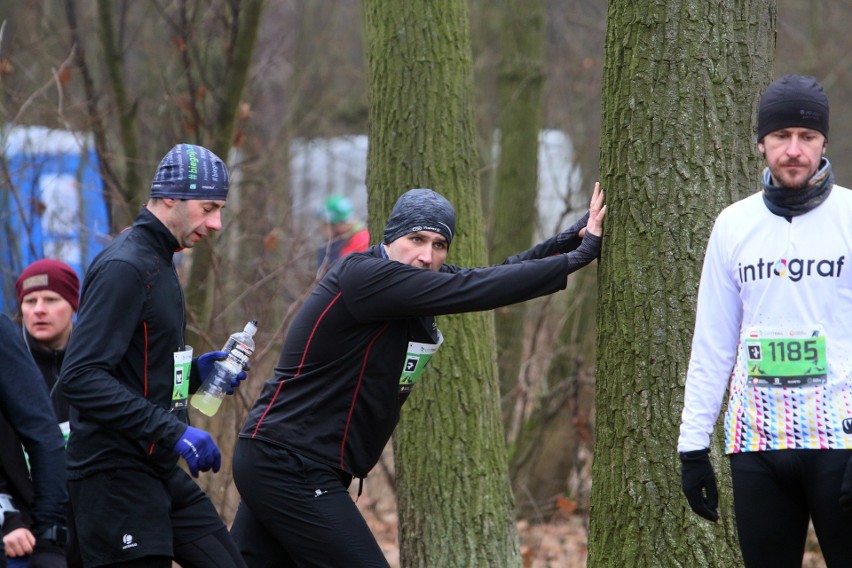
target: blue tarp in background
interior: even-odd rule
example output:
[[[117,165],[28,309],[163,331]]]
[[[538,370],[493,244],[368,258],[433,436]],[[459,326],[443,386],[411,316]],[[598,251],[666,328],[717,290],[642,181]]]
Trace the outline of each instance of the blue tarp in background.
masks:
[[[42,258],[55,258],[65,261],[77,271],[81,281],[87,267],[109,238],[109,218],[91,135],[36,126],[5,128],[0,139],[4,161],[11,183],[6,183],[6,175],[0,176],[0,282],[2,286],[0,297],[0,311],[12,315],[17,308],[14,284],[22,269],[32,262]]]

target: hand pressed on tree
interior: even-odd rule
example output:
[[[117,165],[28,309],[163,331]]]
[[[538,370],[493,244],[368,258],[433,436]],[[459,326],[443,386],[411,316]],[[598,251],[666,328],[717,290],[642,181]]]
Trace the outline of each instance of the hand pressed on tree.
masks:
[[[604,192],[600,187],[600,183],[596,181],[590,203],[588,221],[585,227],[579,231],[578,236],[583,237],[587,231],[591,234],[597,236],[602,236],[602,225],[606,211],[606,206],[604,200]]]

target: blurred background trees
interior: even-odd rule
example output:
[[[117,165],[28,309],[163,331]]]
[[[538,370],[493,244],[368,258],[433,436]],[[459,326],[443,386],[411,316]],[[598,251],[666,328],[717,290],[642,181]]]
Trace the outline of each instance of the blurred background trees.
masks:
[[[92,133],[114,235],[131,221],[144,200],[159,158],[177,142],[188,141],[213,147],[230,164],[235,183],[226,212],[226,226],[214,244],[179,256],[190,305],[190,325],[196,350],[217,346],[251,317],[261,320],[252,380],[210,423],[226,453],[263,379],[270,375],[289,319],[315,280],[314,254],[319,232],[309,196],[324,197],[332,190],[320,184],[304,185],[290,158],[312,141],[368,133],[368,85],[362,5],[358,0],[327,0],[320,2],[241,0],[0,0],[0,126],[36,126]],[[468,1],[473,73],[474,140],[482,205],[481,226],[464,230],[485,232],[492,262],[564,227],[583,212],[595,179],[616,179],[610,164],[599,175],[603,61],[608,7],[598,0]],[[500,338],[494,361],[499,363],[504,431],[509,449],[509,467],[517,510],[525,518],[544,522],[563,511],[587,512],[595,418],[594,393],[596,273],[592,268],[572,276],[568,291],[495,314]],[[827,0],[778,0],[774,65],[771,76],[792,72],[813,74],[823,82],[833,106],[828,152],[840,185],[852,184],[852,166],[842,159],[852,145],[847,129],[852,41],[844,32],[852,20],[852,4]],[[227,521],[231,519],[236,501],[228,465],[221,474],[203,480]],[[0,162],[0,224],[22,192],[14,185],[5,151]],[[374,234],[392,198],[371,204],[370,217]],[[555,154],[531,149],[532,140],[560,137]],[[4,258],[2,277],[12,280],[21,267]],[[741,166],[748,180],[756,153],[742,156]],[[560,189],[557,195],[529,197],[545,184]],[[542,169],[548,159],[568,168]],[[716,207],[726,199],[707,195]],[[418,125],[420,136],[434,125]],[[465,221],[481,218],[464,211]],[[367,213],[366,193],[359,209]],[[749,139],[740,150],[754,147]],[[768,33],[757,28],[744,33]]]

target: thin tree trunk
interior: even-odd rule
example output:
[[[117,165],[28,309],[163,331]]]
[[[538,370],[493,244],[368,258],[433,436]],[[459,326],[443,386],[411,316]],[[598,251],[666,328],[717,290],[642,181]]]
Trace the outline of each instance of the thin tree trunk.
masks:
[[[536,201],[538,174],[538,140],[541,121],[541,96],[544,79],[545,27],[545,0],[507,0],[503,6],[502,43],[502,59],[498,73],[500,153],[489,247],[491,261],[497,263],[511,255],[532,245],[537,216]],[[511,415],[512,397],[507,395],[517,387],[523,348],[523,332],[526,303],[505,307],[495,311],[498,363],[502,396],[507,402],[504,408],[504,418]]]
[[[115,38],[112,8],[114,2],[110,0],[97,0],[98,34],[103,54],[103,58],[107,71],[108,80],[116,107],[119,137],[121,142],[121,158],[124,163],[124,179],[121,188],[123,210],[120,218],[116,219],[118,224],[114,229],[119,230],[131,223],[146,200],[148,192],[147,183],[143,182],[138,166],[140,154],[136,124],[136,109],[134,104],[129,100],[124,72],[122,51]]]
[[[247,0],[234,5],[229,14],[231,25],[231,48],[226,54],[224,65],[226,71],[223,78],[228,84],[222,99],[218,101],[219,108],[215,124],[211,125],[212,150],[224,160],[228,160],[234,129],[234,121],[248,78],[248,70],[255,43],[263,9],[263,0]],[[189,280],[186,287],[187,312],[195,324],[194,329],[200,331],[206,330],[212,321],[219,283],[216,278],[217,268],[212,252],[217,235],[213,235],[194,248]],[[198,334],[191,328],[187,334],[188,340],[200,346]]]
[[[551,353],[550,359],[538,366],[528,365],[523,369],[521,383],[526,386],[541,383],[535,388],[519,389],[518,408],[532,408],[532,412],[523,418],[523,428],[511,451],[510,471],[519,517],[546,523],[566,497],[579,513],[587,514],[590,482],[578,474],[587,464],[580,449],[585,448],[590,452],[593,444],[594,393],[593,376],[595,345],[597,282],[596,273],[588,269],[571,275],[566,293],[549,296],[537,310],[547,331],[540,331],[535,339],[544,344],[535,346],[538,353]],[[550,336],[551,330],[547,324],[555,312],[561,320],[554,337]],[[545,381],[531,375],[546,371]],[[574,487],[568,485],[573,476],[575,480]]]
[[[85,49],[80,33],[77,18],[76,2],[72,0],[65,0],[65,12],[75,56],[75,63],[80,72],[86,100],[86,111],[94,139],[96,153],[98,157],[98,166],[104,187],[104,196],[107,209],[109,227],[110,231],[117,231],[126,226],[127,212],[127,201],[117,174],[113,169],[110,154],[107,150],[107,128],[99,113],[98,102],[100,98],[90,71]]]

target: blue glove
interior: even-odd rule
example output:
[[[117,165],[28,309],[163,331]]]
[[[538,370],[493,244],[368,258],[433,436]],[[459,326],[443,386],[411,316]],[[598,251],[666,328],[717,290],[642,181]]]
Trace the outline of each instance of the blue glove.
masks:
[[[226,391],[226,395],[232,395],[235,393],[235,389],[240,385],[241,381],[244,381],[247,377],[247,371],[250,370],[251,366],[250,362],[245,365],[245,369],[230,380],[230,387]]]
[[[197,478],[200,471],[207,471],[212,469],[214,473],[219,471],[221,464],[221,456],[220,451],[212,437],[206,431],[188,426],[182,437],[177,442],[174,451],[183,457],[188,465],[192,476]]]
[[[227,353],[223,351],[212,351],[201,355],[196,358],[196,364],[201,381],[205,380],[213,370],[216,361],[223,360],[227,357]]]

